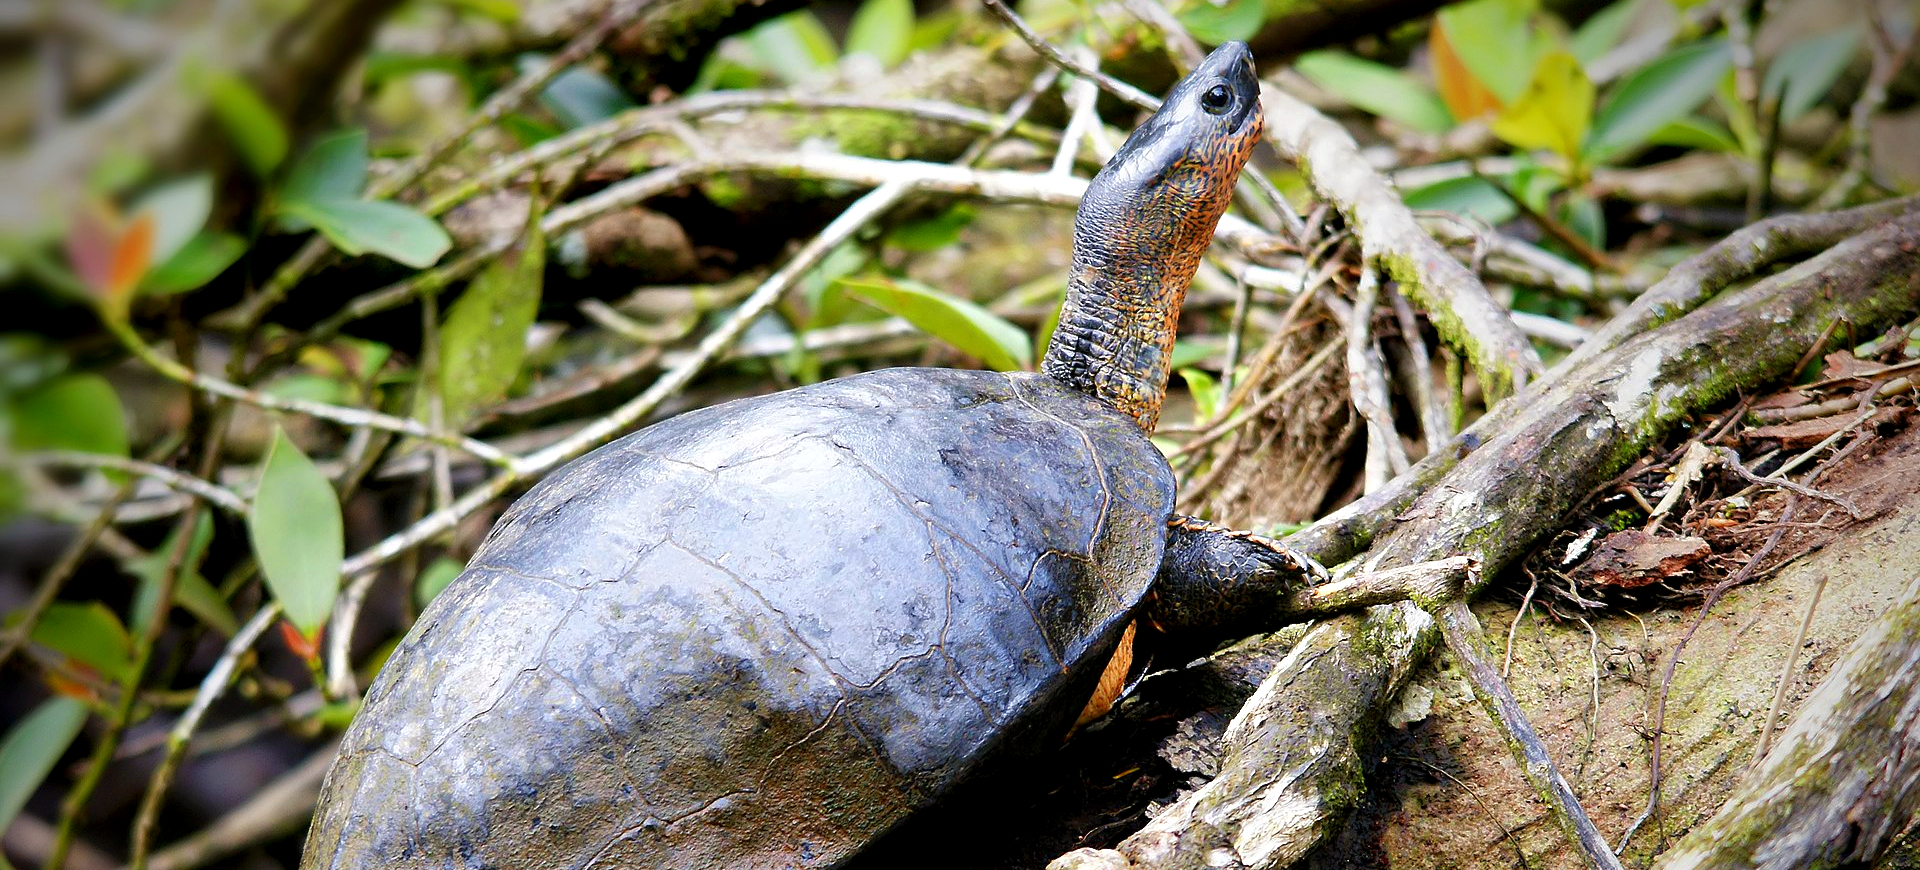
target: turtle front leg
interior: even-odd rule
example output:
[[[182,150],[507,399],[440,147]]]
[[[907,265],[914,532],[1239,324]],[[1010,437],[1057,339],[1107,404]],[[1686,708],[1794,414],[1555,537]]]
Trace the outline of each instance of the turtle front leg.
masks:
[[[1330,575],[1317,561],[1270,538],[1180,514],[1168,520],[1168,540],[1144,616],[1151,626],[1167,634],[1206,629],[1209,633],[1244,627],[1257,627],[1273,618],[1289,595],[1302,587],[1328,582]]]

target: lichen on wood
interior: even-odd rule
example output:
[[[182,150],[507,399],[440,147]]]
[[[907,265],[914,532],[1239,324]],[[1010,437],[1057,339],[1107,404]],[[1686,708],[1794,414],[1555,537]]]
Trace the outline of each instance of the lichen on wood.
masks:
[[[1489,577],[1526,553],[1538,536],[1558,525],[1575,500],[1623,466],[1686,415],[1712,407],[1735,391],[1784,376],[1835,317],[1869,331],[1920,313],[1920,215],[1908,215],[1876,226],[1785,272],[1777,274],[1620,345],[1522,396],[1513,415],[1397,515],[1398,524],[1378,538],[1363,559],[1368,567],[1388,567],[1459,553],[1477,558]],[[1236,822],[1260,835],[1260,849],[1228,856],[1251,867],[1283,867],[1283,857],[1313,847],[1351,804],[1351,784],[1334,775],[1290,775],[1274,785],[1275,771],[1291,771],[1303,762],[1284,765],[1286,747],[1342,747],[1366,735],[1383,700],[1366,690],[1328,694],[1326,686],[1384,687],[1433,644],[1437,633],[1425,614],[1407,615],[1412,605],[1375,608],[1342,629],[1355,641],[1346,655],[1292,655],[1298,667],[1276,675],[1241,715],[1252,722],[1289,714],[1295,719],[1277,741],[1280,759],[1249,751],[1228,757],[1209,806],[1258,806],[1265,817]],[[1170,856],[1184,826],[1169,812],[1140,834]],[[1230,796],[1234,788],[1252,788],[1258,801]],[[1212,817],[1201,815],[1202,832],[1223,827]],[[1747,347],[1748,354],[1726,354],[1727,347]]]

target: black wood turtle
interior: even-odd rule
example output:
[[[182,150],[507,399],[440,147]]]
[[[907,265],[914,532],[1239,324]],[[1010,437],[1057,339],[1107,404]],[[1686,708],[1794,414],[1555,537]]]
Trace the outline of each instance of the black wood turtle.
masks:
[[[1251,56],[1242,43],[1222,46],[1180,84],[1094,180],[1079,211],[1067,305],[1039,375],[915,368],[879,371],[685,413],[593,451],[537,485],[506,512],[464,572],[428,607],[374,682],[327,778],[302,867],[815,867],[835,865],[984,764],[1059,745],[1136,616],[1164,626],[1245,621],[1320,569],[1272,542],[1174,514],[1174,475],[1147,437],[1159,415],[1180,301],[1263,126]]]

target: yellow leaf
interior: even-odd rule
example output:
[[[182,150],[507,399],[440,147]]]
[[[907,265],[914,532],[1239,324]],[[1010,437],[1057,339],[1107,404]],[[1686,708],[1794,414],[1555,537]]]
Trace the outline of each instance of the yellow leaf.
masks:
[[[1499,114],[1491,124],[1492,132],[1506,142],[1522,149],[1548,148],[1575,163],[1593,116],[1595,90],[1576,58],[1566,50],[1556,50],[1543,55],[1526,90],[1519,99]]]

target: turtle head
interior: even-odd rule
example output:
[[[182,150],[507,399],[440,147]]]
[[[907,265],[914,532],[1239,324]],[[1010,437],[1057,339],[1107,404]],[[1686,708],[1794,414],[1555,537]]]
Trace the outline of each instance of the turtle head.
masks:
[[[1264,130],[1258,83],[1247,46],[1234,41],[1220,46],[1168,94],[1159,110],[1137,130],[1091,182],[1076,216],[1073,260],[1064,307],[1041,370],[1135,418],[1146,432],[1156,425],[1164,397],[1179,311],[1189,284],[1231,198],[1234,183]]]
[[[1232,184],[1264,130],[1258,83],[1249,49],[1243,42],[1230,42],[1219,46],[1167,95],[1159,111],[1139,127],[1093,180],[1086,195],[1089,199],[1137,206],[1153,202],[1161,208],[1197,208],[1211,213],[1215,221],[1231,196]]]

